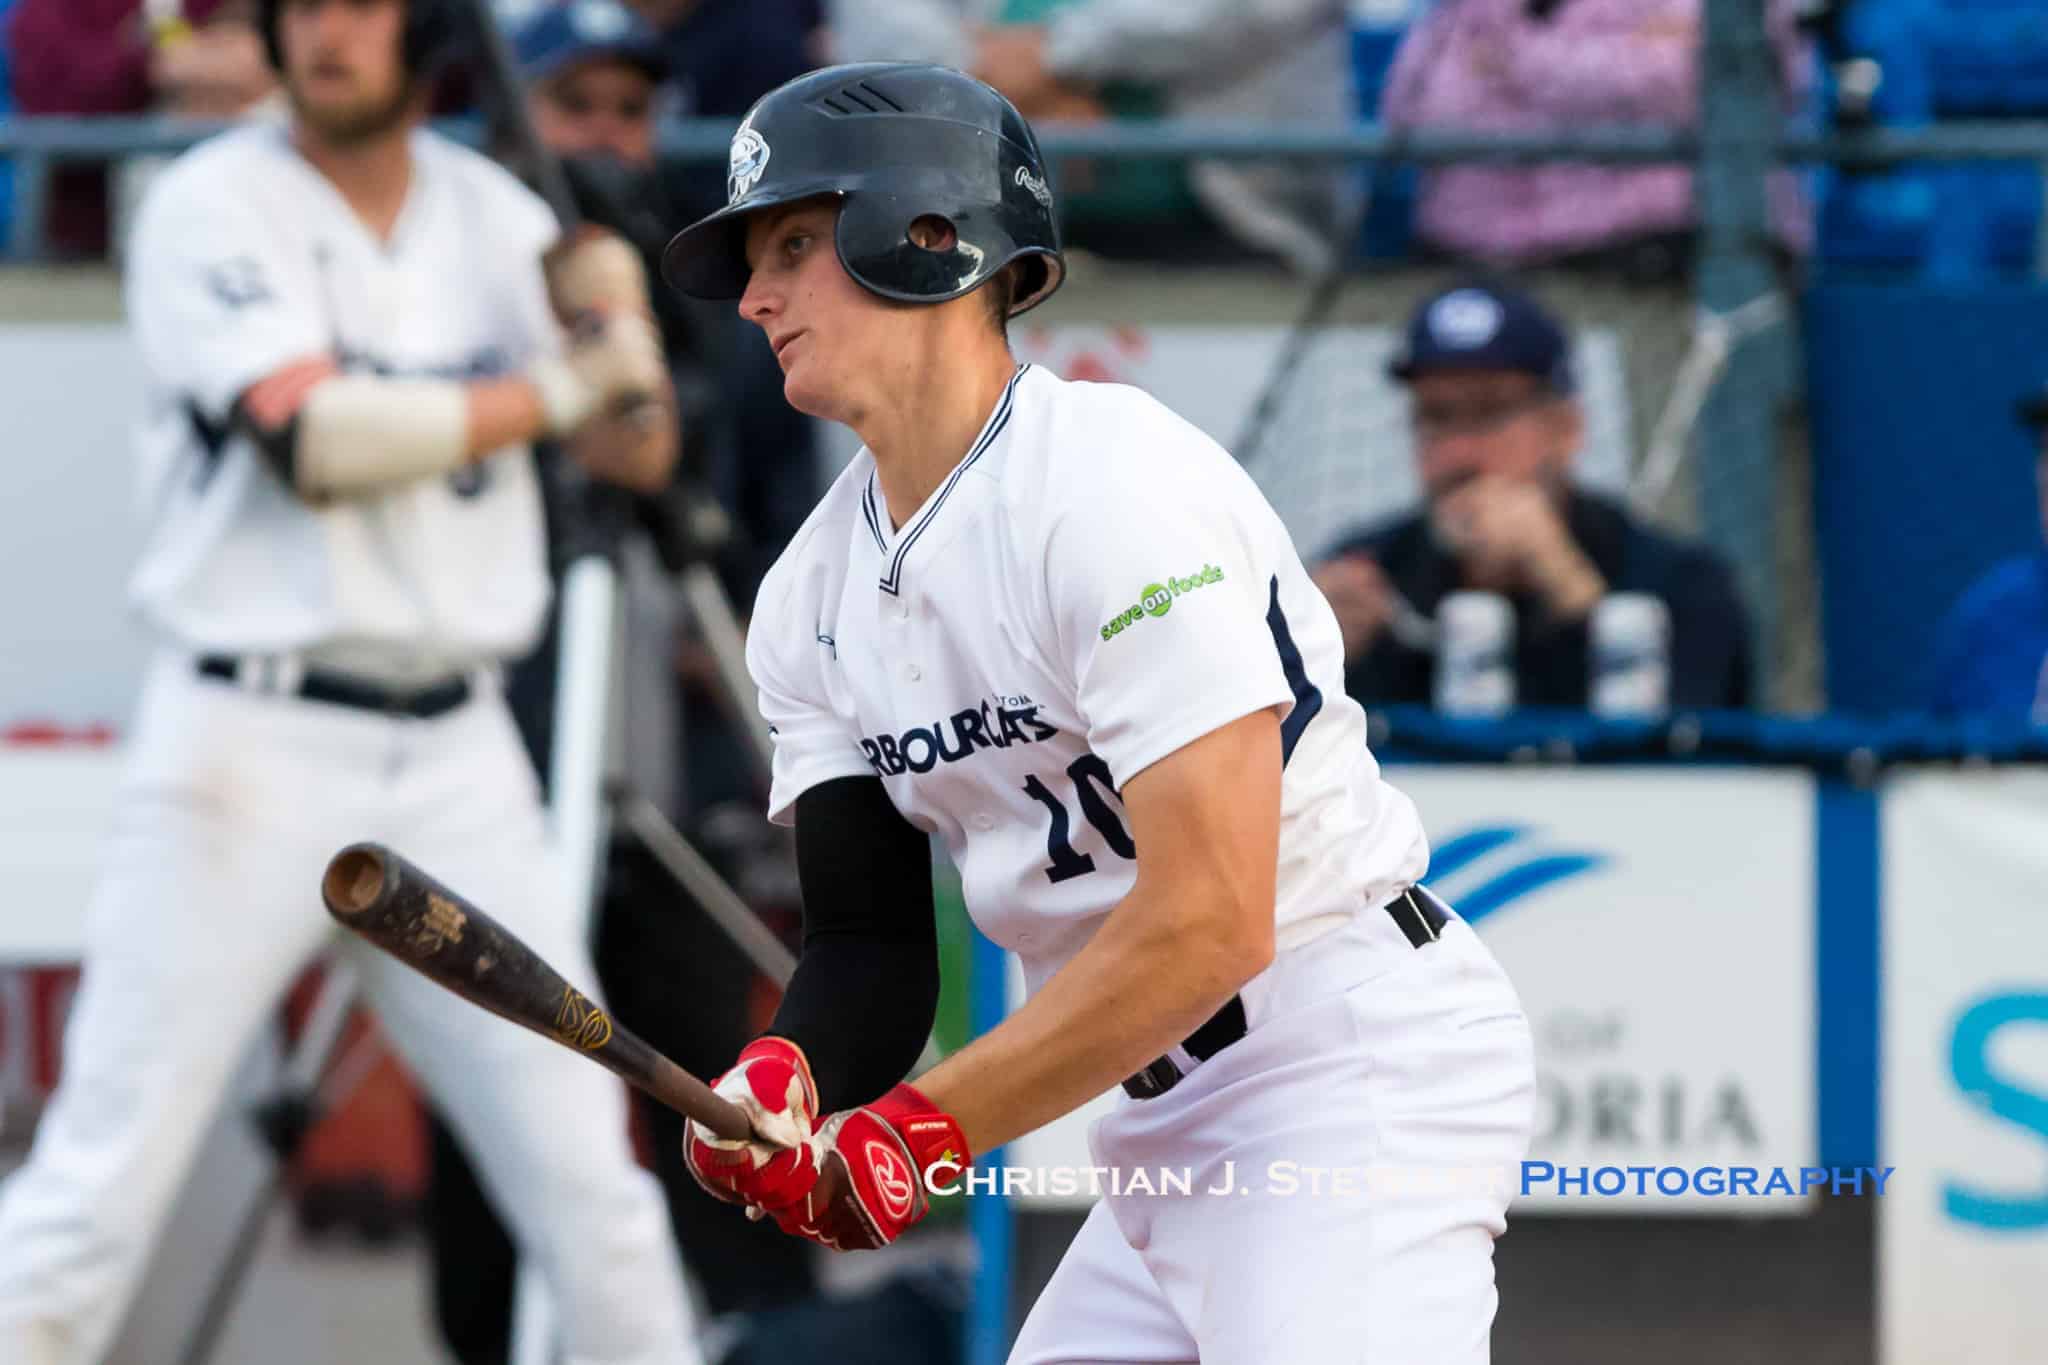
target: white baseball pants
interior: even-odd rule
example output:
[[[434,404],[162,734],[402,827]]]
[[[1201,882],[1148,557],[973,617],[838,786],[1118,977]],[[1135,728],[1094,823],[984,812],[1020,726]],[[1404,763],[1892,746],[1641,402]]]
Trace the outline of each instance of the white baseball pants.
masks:
[[[1167,1365],[1485,1365],[1496,1304],[1492,1252],[1533,1126],[1534,1079],[1529,1028],[1505,974],[1463,921],[1449,922],[1440,940],[1417,950],[1365,918],[1358,926],[1286,954],[1244,993],[1251,1030],[1158,1098],[1125,1101],[1090,1130],[1093,1162],[1124,1173],[1095,1207],[1028,1316],[1010,1365]],[[1115,1192],[1139,1169],[1160,1193]],[[1164,1181],[1176,1172],[1192,1192],[1169,1192]]]
[[[595,983],[578,913],[546,842],[537,782],[500,696],[488,685],[460,709],[424,722],[263,694],[195,675],[190,659],[165,655],[151,667],[100,884],[89,913],[87,963],[66,1036],[62,1077],[25,1165],[0,1191],[0,1360],[19,1365],[89,1365],[107,1349],[185,1172],[246,1044],[300,968],[338,937],[317,896],[321,872],[335,850],[360,838],[387,842],[478,902],[577,983]],[[630,1153],[623,1085],[586,1061],[463,1001],[365,944],[343,938],[364,990],[404,1059],[462,1136],[521,1247],[540,1267],[555,1298],[567,1355],[580,1365],[694,1365],[700,1359],[660,1189]]]

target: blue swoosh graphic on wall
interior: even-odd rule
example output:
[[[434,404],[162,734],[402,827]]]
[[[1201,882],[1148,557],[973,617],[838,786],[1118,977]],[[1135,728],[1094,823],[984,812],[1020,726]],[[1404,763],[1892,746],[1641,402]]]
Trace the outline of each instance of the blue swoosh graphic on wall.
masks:
[[[1451,876],[1470,863],[1528,833],[1525,827],[1499,826],[1478,828],[1459,835],[1432,849],[1428,869],[1428,880]]]
[[[1584,874],[1606,863],[1607,857],[1590,854],[1558,854],[1538,857],[1515,866],[1459,896],[1453,904],[1458,914],[1469,923],[1474,923],[1504,906],[1559,881]]]

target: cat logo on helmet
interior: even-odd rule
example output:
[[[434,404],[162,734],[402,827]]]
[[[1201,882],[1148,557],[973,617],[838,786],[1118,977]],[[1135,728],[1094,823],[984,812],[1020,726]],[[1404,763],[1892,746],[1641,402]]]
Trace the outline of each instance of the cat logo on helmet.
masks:
[[[739,200],[760,181],[770,159],[771,150],[765,139],[750,126],[743,125],[735,135],[730,149],[728,191],[728,203]]]

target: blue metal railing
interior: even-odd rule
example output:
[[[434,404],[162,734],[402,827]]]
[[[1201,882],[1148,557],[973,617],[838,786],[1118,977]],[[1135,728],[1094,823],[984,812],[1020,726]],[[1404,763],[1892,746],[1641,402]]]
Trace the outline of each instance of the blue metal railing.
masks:
[[[1589,128],[1551,134],[1505,135],[1455,130],[1401,130],[1378,124],[1321,125],[1170,120],[1158,122],[1044,126],[1040,141],[1048,156],[1108,159],[1238,159],[1421,164],[1578,160],[1620,163],[1698,162],[1701,142],[1694,133],[1653,127]],[[49,173],[57,165],[112,161],[135,156],[175,154],[229,125],[149,116],[8,116],[0,116],[0,156],[11,158],[16,168],[16,213],[8,254],[16,259],[39,260],[45,253],[43,223]],[[1779,161],[1868,167],[1920,162],[2048,160],[2048,122],[1959,122],[1916,128],[1833,133],[1787,132],[1778,137],[1773,153]],[[727,119],[677,120],[663,125],[658,145],[664,159],[679,163],[719,163],[726,157],[734,124]],[[442,126],[464,140],[475,142],[481,130],[474,120],[456,120]]]

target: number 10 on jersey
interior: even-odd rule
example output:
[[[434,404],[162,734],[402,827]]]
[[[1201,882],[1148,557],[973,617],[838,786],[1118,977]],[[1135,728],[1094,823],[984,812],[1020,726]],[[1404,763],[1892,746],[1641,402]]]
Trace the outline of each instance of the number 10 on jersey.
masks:
[[[1075,760],[1067,769],[1083,814],[1115,855],[1134,861],[1136,854],[1134,842],[1105,794],[1114,795],[1116,788],[1110,771],[1103,760],[1090,752]],[[1092,856],[1074,849],[1070,840],[1071,820],[1066,804],[1035,773],[1023,784],[1023,790],[1046,809],[1051,819],[1046,843],[1051,861],[1045,874],[1055,884],[1092,872],[1096,867]]]

